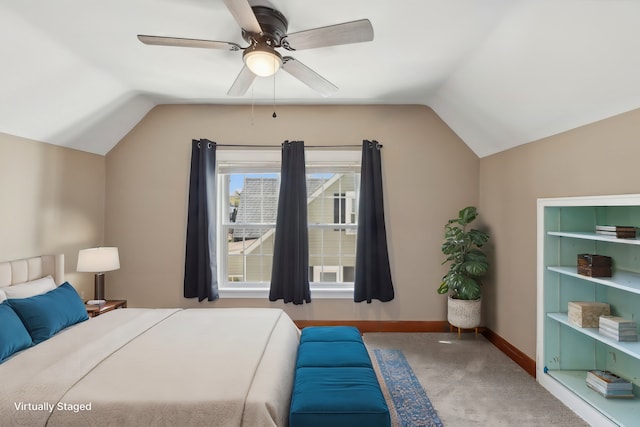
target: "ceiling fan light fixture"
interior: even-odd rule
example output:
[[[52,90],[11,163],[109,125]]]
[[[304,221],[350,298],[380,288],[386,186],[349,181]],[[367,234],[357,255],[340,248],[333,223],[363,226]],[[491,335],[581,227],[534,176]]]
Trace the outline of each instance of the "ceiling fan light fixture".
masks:
[[[268,46],[255,45],[245,49],[243,56],[243,60],[248,68],[256,75],[262,77],[266,77],[274,75],[282,65],[282,58],[280,54],[272,48]]]

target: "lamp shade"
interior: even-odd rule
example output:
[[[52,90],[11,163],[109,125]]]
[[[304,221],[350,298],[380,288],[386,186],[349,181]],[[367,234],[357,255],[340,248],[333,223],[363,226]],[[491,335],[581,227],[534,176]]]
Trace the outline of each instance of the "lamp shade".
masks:
[[[118,249],[117,247],[99,247],[80,250],[78,255],[77,272],[103,272],[115,270],[120,268]]]

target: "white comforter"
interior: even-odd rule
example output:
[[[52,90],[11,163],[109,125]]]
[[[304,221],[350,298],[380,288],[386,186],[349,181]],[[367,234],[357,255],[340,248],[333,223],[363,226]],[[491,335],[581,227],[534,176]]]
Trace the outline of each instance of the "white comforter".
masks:
[[[286,314],[278,309],[124,309],[111,312],[66,329],[49,340],[22,352],[0,365],[0,426],[87,426],[91,425],[136,426],[286,426],[299,336],[298,330]]]

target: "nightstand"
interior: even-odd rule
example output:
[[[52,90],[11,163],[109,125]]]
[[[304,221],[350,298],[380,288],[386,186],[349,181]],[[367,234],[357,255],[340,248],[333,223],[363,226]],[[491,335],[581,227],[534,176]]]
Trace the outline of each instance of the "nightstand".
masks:
[[[127,306],[127,300],[107,300],[104,304],[98,305],[91,305],[85,304],[85,307],[90,318],[95,317],[101,314],[111,311],[115,309],[126,308]]]

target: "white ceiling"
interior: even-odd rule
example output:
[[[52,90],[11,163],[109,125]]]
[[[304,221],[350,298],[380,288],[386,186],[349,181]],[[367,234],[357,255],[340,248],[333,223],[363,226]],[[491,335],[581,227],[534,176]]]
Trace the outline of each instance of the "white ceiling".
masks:
[[[276,74],[276,102],[291,104],[423,104],[429,106],[481,157],[640,107],[640,0],[325,0],[312,2],[296,0],[264,0],[251,3],[271,5],[286,15],[291,32],[365,18],[371,21],[376,35],[373,42],[293,52],[293,56],[339,87],[337,94],[325,99],[286,73]],[[245,97],[232,98],[225,95],[242,66],[241,52],[143,45],[135,35],[145,34],[230,41],[246,46],[235,21],[221,0],[0,0],[0,132],[105,155],[154,105],[168,103],[252,103],[271,103],[273,99],[273,78],[257,78]]]

